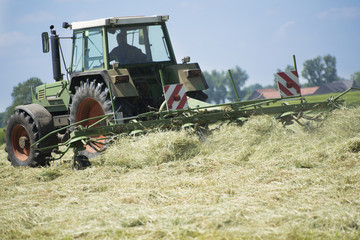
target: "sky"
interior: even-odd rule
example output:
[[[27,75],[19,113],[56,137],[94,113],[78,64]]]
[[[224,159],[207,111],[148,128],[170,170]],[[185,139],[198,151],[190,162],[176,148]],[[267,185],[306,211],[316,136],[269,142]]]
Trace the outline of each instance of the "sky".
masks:
[[[249,75],[246,86],[257,83],[264,85],[273,84],[273,74],[279,69],[283,69],[288,65],[293,65],[292,55],[296,56],[298,70],[300,74],[304,61],[329,54],[336,57],[338,76],[349,80],[351,74],[360,71],[360,0],[304,0],[300,1],[276,0],[133,0],[0,0],[0,112],[4,111],[12,102],[11,94],[14,86],[36,76],[46,83],[53,83],[51,55],[42,53],[41,33],[49,30],[49,25],[54,25],[59,35],[64,37],[72,35],[71,30],[62,28],[62,22],[83,21],[109,17],[148,15],[169,15],[168,28],[177,60],[180,64],[182,57],[191,56],[191,62],[198,62],[203,71],[224,71],[238,66]],[[70,66],[71,40],[63,40],[62,45],[67,65]],[[300,83],[307,81],[300,77]]]

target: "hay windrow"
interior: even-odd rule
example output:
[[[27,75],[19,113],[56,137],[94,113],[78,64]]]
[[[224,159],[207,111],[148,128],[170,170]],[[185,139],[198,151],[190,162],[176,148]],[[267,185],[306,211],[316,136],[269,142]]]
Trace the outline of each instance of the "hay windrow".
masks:
[[[200,151],[202,144],[200,140],[194,135],[190,135],[185,131],[160,131],[155,133],[150,133],[140,137],[134,138],[120,138],[117,143],[110,147],[102,157],[103,163],[107,165],[109,164],[131,168],[142,168],[148,166],[158,165],[164,163],[180,160],[184,161],[197,155]]]
[[[92,167],[81,171],[71,171],[71,162],[67,159],[60,165],[43,168],[14,168],[7,162],[5,152],[1,153],[0,170],[0,239],[198,239],[360,239],[360,233],[360,134],[360,108],[348,110],[338,110],[328,115],[323,125],[310,131],[296,124],[284,128],[279,122],[268,116],[253,117],[241,127],[233,124],[220,126],[203,143],[194,133],[172,131],[151,133],[138,137],[121,138],[100,157],[92,161]]]

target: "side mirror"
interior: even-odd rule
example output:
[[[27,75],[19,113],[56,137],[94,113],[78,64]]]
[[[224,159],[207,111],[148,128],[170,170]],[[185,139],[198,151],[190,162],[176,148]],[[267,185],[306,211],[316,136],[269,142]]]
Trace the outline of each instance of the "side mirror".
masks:
[[[48,32],[43,32],[42,35],[42,43],[43,53],[48,53],[50,49],[49,44],[49,37]]]

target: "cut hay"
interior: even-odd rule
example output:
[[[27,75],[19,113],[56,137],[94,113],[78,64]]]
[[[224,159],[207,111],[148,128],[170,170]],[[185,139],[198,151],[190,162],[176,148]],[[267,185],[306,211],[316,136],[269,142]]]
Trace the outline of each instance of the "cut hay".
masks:
[[[0,239],[288,239],[360,239],[360,233],[360,108],[349,110],[338,110],[329,115],[322,126],[309,131],[296,124],[284,128],[279,122],[268,116],[253,117],[241,127],[236,125],[225,125],[212,132],[203,143],[197,135],[182,131],[173,131],[150,133],[143,136],[121,138],[100,157],[92,161],[92,167],[81,171],[71,171],[71,161],[66,160],[63,164],[46,168],[14,168],[7,162],[5,152],[1,154],[0,169]]]
[[[176,131],[159,131],[154,133],[150,133],[144,136],[136,137],[120,138],[117,143],[111,146],[102,157],[101,161],[106,165],[114,165],[132,168],[140,168],[157,165],[168,162],[189,159],[197,155],[201,148],[201,143],[196,135],[190,135],[185,131],[176,132]]]

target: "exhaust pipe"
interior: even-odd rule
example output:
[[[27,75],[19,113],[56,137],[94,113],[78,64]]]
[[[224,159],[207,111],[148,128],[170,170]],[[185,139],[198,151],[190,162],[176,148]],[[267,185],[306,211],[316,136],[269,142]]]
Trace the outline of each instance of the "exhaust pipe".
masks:
[[[59,40],[59,36],[57,35],[55,30],[53,30],[54,26],[52,25],[50,26],[51,32],[50,42],[51,48],[52,57],[53,71],[53,77],[55,81],[59,81],[62,80],[61,65],[60,59]]]

